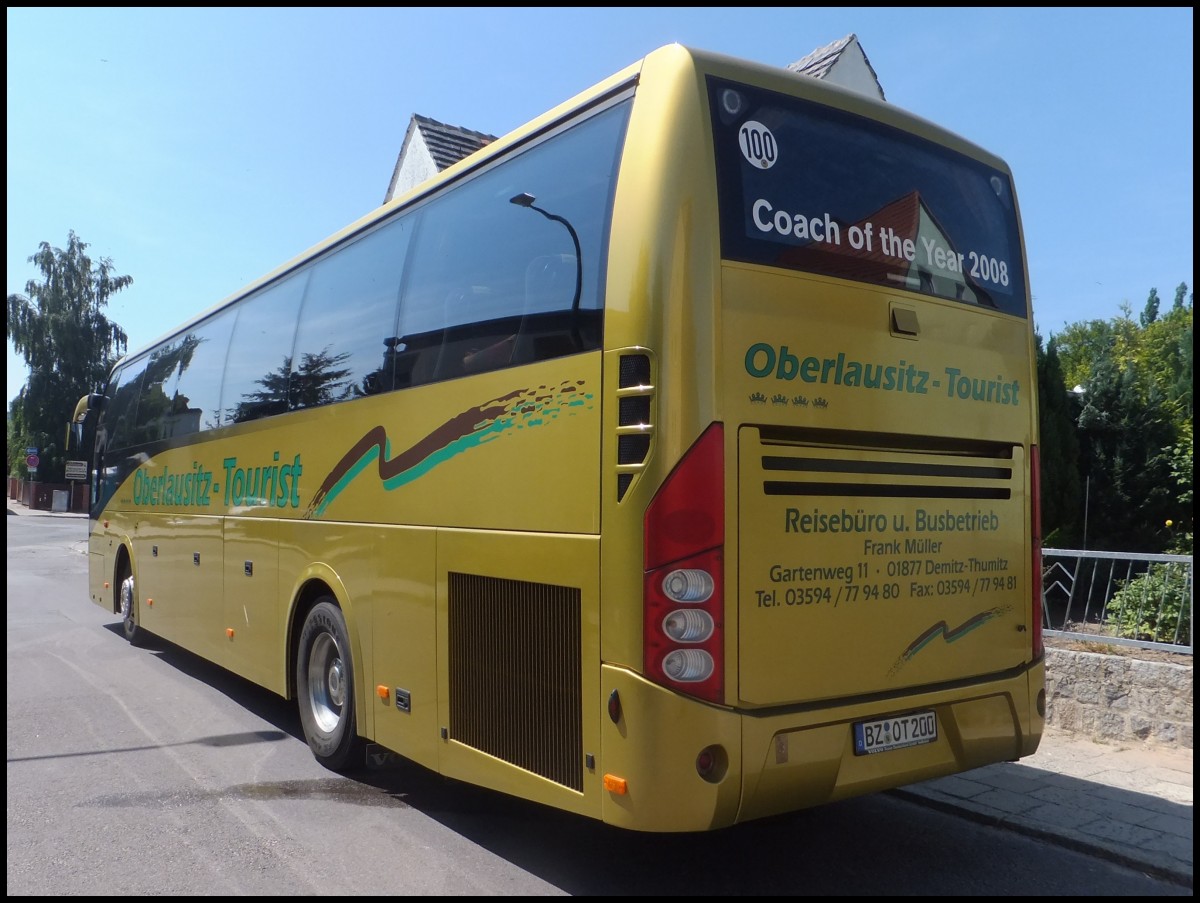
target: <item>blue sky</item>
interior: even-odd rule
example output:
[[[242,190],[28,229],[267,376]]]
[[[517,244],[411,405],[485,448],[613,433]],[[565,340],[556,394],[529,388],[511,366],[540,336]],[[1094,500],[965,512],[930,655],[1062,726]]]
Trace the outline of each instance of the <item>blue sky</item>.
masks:
[[[1014,172],[1024,220],[1036,324],[1044,337],[1080,320],[1118,316],[1125,301],[1138,313],[1152,287],[1169,304],[1180,282],[1193,286],[1193,12],[1191,8],[682,8],[115,9],[7,8],[7,293],[21,292],[37,274],[28,260],[42,241],[64,248],[71,230],[135,282],[112,298],[107,314],[128,332],[131,349],[146,344],[374,208],[384,197],[411,113],[501,135],[662,45],[673,42],[783,66],[844,35],[856,33],[891,103],[939,123],[1006,158]],[[8,399],[17,395],[26,371],[8,345]]]

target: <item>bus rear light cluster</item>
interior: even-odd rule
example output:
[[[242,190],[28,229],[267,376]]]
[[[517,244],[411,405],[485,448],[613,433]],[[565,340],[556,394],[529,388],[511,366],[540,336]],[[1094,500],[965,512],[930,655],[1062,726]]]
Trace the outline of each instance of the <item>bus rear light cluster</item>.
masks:
[[[678,565],[647,571],[644,584],[646,665],[651,679],[678,687],[685,692],[718,702],[723,684],[717,665],[723,658],[722,593],[718,590],[722,576],[722,552],[719,548],[709,550]]]
[[[724,516],[723,428],[715,423],[704,433],[665,482],[647,510],[644,526],[645,571],[644,576],[644,664],[647,677],[655,682],[708,701],[721,702],[724,694],[723,565]]]

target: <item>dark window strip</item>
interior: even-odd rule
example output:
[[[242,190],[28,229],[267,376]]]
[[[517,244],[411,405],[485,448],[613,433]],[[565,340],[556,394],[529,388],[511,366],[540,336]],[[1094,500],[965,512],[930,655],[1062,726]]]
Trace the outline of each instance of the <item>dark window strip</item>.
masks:
[[[1008,500],[1012,493],[1007,489],[998,489],[967,487],[924,486],[895,486],[862,484],[812,483],[781,481],[764,481],[764,494],[769,495],[849,497],[933,498],[988,499]]]
[[[897,475],[959,477],[1009,480],[1013,474],[1011,468],[986,467],[982,466],[871,461],[836,460],[816,458],[798,458],[775,456],[763,456],[762,463],[764,470],[779,470],[812,472],[871,473]]]

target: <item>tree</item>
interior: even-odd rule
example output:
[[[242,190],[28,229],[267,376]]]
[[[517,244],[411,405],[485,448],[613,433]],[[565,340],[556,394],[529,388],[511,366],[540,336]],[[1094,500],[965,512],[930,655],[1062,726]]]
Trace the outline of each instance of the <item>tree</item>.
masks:
[[[111,367],[127,348],[127,333],[103,313],[110,297],[133,282],[130,275],[114,275],[112,261],[106,257],[95,261],[85,252],[89,246],[71,230],[65,251],[41,242],[37,252],[27,259],[39,269],[43,279],[27,281],[24,294],[7,295],[7,335],[17,353],[22,355],[30,371],[26,384],[10,405],[10,474],[16,474],[11,448],[37,447],[40,455],[39,476],[50,483],[64,480],[66,425],[80,396],[103,387]]]
[[[1152,288],[1144,309],[1139,319],[1140,324],[1144,329],[1157,320],[1160,304],[1160,300],[1157,294],[1157,290]]]
[[[1147,397],[1154,391],[1161,394],[1170,409],[1172,420],[1179,431],[1192,420],[1192,386],[1193,382],[1192,361],[1193,346],[1191,301],[1183,302],[1186,283],[1177,288],[1175,304],[1167,314],[1150,323],[1141,331],[1134,357],[1145,378]]]
[[[1177,489],[1174,514],[1168,525],[1172,538],[1167,551],[1178,554],[1193,554],[1194,447],[1193,436],[1193,424],[1189,421],[1182,433],[1178,443],[1172,451],[1171,466]]]
[[[1160,553],[1170,540],[1165,524],[1173,512],[1177,486],[1170,467],[1176,436],[1158,392],[1147,399],[1140,390],[1139,375],[1132,364],[1120,366],[1109,357],[1096,361],[1085,391],[1078,421],[1083,449],[1083,470],[1091,482],[1087,494],[1090,549]]]
[[[1070,405],[1072,396],[1068,394],[1058,356],[1056,340],[1052,336],[1043,352],[1042,337],[1035,334],[1037,359],[1041,477],[1041,513],[1044,542],[1047,547],[1076,548],[1079,540],[1082,505],[1083,501],[1079,468],[1080,448],[1073,415]]]
[[[1070,391],[1077,386],[1083,386],[1090,377],[1093,365],[1098,359],[1114,357],[1117,340],[1115,329],[1108,320],[1089,320],[1067,325],[1062,331],[1051,336],[1056,345],[1066,388]]]
[[[351,355],[347,352],[333,354],[327,346],[320,353],[302,353],[300,366],[293,371],[293,357],[285,356],[280,367],[255,381],[264,389],[243,395],[243,401],[225,414],[227,422],[240,422],[294,410],[328,404],[338,400],[346,400],[358,394],[348,379],[353,370],[341,367]]]
[[[1093,320],[1070,325],[1050,340],[1058,345],[1063,389],[1072,394],[1081,452],[1079,463],[1085,482],[1084,499],[1089,547],[1112,550],[1157,552],[1191,545],[1192,370],[1192,300],[1185,282],[1176,287],[1173,306],[1162,315],[1157,290],[1151,290],[1142,314],[1136,321],[1125,303],[1121,315],[1109,321]],[[1053,398],[1053,392],[1042,386],[1042,395]]]

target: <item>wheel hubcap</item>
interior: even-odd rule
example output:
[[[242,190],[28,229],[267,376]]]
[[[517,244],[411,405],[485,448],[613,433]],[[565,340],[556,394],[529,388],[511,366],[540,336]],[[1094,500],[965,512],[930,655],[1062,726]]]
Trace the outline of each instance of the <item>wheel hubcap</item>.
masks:
[[[309,658],[309,695],[310,709],[320,729],[328,733],[335,730],[340,720],[347,693],[347,677],[343,660],[335,640],[327,634],[323,634],[313,643]]]
[[[129,579],[122,583],[120,595],[120,613],[125,620],[129,620],[132,616],[133,598],[133,588]]]

